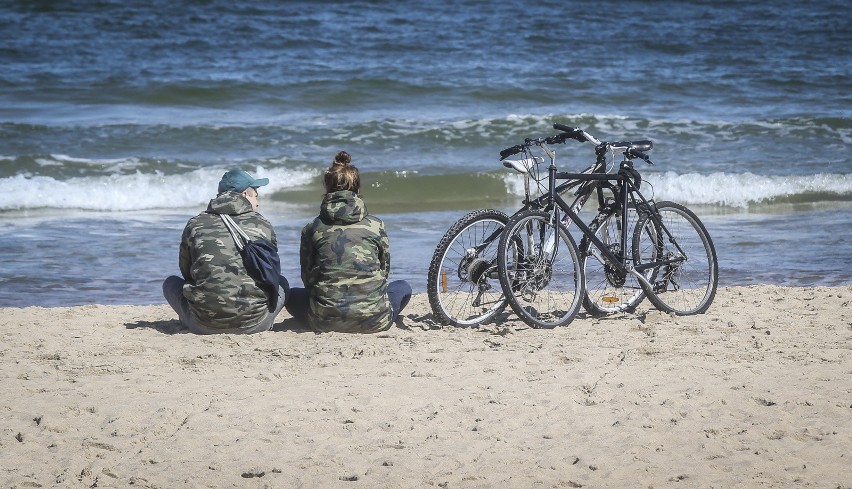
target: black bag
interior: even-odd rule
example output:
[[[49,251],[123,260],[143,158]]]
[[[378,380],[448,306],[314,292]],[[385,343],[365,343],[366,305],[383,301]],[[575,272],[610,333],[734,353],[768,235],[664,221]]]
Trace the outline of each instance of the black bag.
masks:
[[[249,275],[256,280],[269,297],[269,309],[274,310],[277,304],[280,281],[280,259],[277,247],[264,238],[260,238],[253,240],[236,224],[230,216],[222,214],[220,216],[231,234],[242,257],[244,265]]]

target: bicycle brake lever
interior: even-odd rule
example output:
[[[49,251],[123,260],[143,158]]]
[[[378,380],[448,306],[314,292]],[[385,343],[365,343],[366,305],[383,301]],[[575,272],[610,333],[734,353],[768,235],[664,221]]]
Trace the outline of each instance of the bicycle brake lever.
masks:
[[[561,144],[565,142],[565,141],[569,136],[568,134],[562,133],[564,134],[559,134],[554,136],[548,137],[545,139],[545,143],[548,144]]]
[[[650,160],[649,156],[642,152],[637,150],[629,150],[629,154],[634,157],[637,157],[643,160],[647,163],[651,165],[655,164]]]
[[[553,128],[564,132],[557,137],[562,137],[563,141],[568,138],[574,139],[581,143],[583,142],[590,141],[585,132],[578,128],[572,128],[563,124],[558,123],[554,123]]]

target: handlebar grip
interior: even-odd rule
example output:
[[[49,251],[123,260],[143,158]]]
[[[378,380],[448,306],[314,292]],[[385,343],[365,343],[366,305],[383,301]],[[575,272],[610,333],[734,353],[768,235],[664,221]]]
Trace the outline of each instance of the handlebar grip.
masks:
[[[589,140],[584,136],[583,131],[577,128],[572,128],[563,124],[558,123],[554,123],[553,128],[563,132],[562,136],[564,135],[565,138],[571,138],[576,140],[579,142],[585,142]]]
[[[649,156],[642,152],[638,150],[634,149],[630,150],[629,149],[629,154],[634,157],[637,157],[645,161],[649,164],[653,165],[653,163],[650,159]]]
[[[520,153],[523,149],[522,145],[516,145],[505,149],[500,152],[500,159],[502,160],[512,155]]]

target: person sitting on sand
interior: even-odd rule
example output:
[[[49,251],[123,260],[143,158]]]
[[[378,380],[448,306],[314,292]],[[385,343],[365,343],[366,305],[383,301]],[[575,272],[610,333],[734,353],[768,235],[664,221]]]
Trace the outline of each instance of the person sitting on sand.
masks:
[[[332,164],[324,174],[325,193],[318,216],[302,230],[300,251],[301,275],[306,288],[293,288],[286,307],[293,317],[317,331],[326,332],[373,333],[388,330],[411,298],[412,290],[408,283],[401,280],[388,283],[390,268],[390,246],[383,222],[368,213],[364,202],[360,196],[360,176],[348,153],[342,150],[336,155]]]
[[[220,215],[228,215],[251,239],[264,238],[277,248],[276,236],[271,223],[258,212],[258,188],[269,183],[268,178],[256,179],[244,171],[235,169],[225,173],[219,183],[217,197],[211,200],[206,211],[189,220],[183,232],[179,252],[179,267],[183,277],[171,276],[163,282],[163,293],[170,306],[176,311],[182,324],[195,334],[234,333],[250,334],[270,330],[277,314],[283,309],[290,288],[287,280],[281,275],[277,299],[272,299],[259,283],[249,276],[233,237]]]

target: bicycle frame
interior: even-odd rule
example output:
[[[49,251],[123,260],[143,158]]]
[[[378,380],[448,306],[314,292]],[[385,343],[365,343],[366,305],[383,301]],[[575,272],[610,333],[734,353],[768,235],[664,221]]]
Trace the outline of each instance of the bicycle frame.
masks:
[[[554,211],[555,220],[560,222],[558,211],[565,213],[577,226],[586,238],[590,240],[607,261],[621,273],[629,273],[635,276],[643,286],[653,291],[655,287],[643,276],[642,271],[682,262],[687,259],[686,254],[673,237],[657,213],[653,211],[653,202],[646,199],[634,184],[631,178],[620,173],[612,174],[594,174],[557,172],[556,166],[552,164],[549,168],[549,184],[550,192],[544,196],[548,202],[547,208]],[[565,179],[581,182],[597,181],[606,183],[598,186],[599,197],[602,201],[602,186],[610,188],[617,197],[621,209],[621,257],[616,256],[579,217],[575,211],[554,191],[557,187],[556,181]],[[632,202],[638,212],[646,212],[661,234],[673,244],[682,256],[678,258],[658,260],[650,263],[632,266],[628,266],[626,249],[628,224],[626,211]],[[626,162],[622,161],[622,169]]]
[[[550,200],[550,195],[559,195],[569,190],[580,187],[574,194],[576,196],[572,203],[570,208],[577,212],[583,207],[593,191],[597,189],[599,193],[599,202],[603,202],[600,186],[596,184],[589,184],[593,179],[572,179],[558,185],[549,181],[549,192],[534,199],[529,199],[529,184],[525,182],[526,195],[522,207],[510,216],[510,218],[532,207],[545,208]],[[587,176],[599,174],[606,169],[606,160],[599,154],[596,162],[584,171],[578,174]],[[473,249],[476,254],[480,253],[495,240],[499,238],[503,230],[496,230]],[[539,145],[548,156],[550,160],[550,168],[555,168],[555,153],[543,143]],[[528,181],[530,174],[525,174],[524,179]],[[570,225],[570,221],[564,221],[566,227]]]

